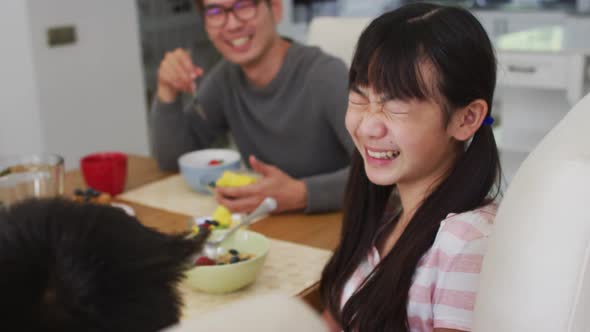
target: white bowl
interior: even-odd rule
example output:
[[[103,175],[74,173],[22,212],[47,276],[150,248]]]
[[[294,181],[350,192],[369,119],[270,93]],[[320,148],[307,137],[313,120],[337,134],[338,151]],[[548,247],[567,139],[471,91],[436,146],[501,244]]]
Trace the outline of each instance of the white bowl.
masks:
[[[194,190],[203,193],[210,193],[208,186],[210,183],[215,181],[221,176],[224,171],[236,171],[240,169],[240,163],[241,159],[240,155],[237,151],[229,149],[205,149],[187,153],[181,156],[178,161],[180,170],[183,177],[187,184]],[[209,165],[210,160],[223,160],[223,163],[219,165]]]

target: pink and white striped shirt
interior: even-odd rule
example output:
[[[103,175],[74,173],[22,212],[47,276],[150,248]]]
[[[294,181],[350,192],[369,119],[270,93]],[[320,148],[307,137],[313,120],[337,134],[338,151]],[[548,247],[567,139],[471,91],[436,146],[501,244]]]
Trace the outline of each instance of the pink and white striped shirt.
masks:
[[[441,223],[433,245],[424,255],[418,264],[409,293],[409,300],[407,310],[410,332],[430,332],[437,328],[444,328],[471,331],[474,306],[479,283],[479,274],[487,244],[487,240],[491,232],[497,208],[497,204],[491,204],[475,210],[458,214],[449,214]],[[380,261],[379,253],[376,247],[372,247],[366,259],[359,266],[345,285],[342,295],[342,307]]]

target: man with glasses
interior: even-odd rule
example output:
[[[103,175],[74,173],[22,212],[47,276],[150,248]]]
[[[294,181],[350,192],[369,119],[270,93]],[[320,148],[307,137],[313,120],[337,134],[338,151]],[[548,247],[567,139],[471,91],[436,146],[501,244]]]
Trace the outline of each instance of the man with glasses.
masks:
[[[325,54],[317,48],[309,47],[281,37],[276,30],[282,16],[282,0],[196,0],[209,37],[224,58],[197,85],[196,81],[204,72],[192,63],[190,54],[180,48],[166,54],[159,67],[157,96],[151,113],[152,141],[156,158],[163,169],[177,169],[177,159],[182,153],[208,147],[219,137],[230,131],[242,155],[253,169],[263,176],[255,184],[238,188],[216,188],[216,198],[218,202],[235,212],[250,212],[268,195],[278,201],[277,212],[299,210],[315,212],[339,209],[345,185],[353,146],[344,126],[344,117],[347,106],[347,70],[343,62]],[[183,112],[179,96],[182,92],[194,95],[192,102]]]

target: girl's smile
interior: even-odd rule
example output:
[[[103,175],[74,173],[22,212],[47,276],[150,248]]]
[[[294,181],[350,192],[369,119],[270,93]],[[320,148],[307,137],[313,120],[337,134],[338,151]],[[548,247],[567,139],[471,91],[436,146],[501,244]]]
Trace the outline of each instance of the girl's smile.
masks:
[[[393,164],[395,160],[400,154],[400,150],[384,149],[380,149],[369,147],[365,147],[365,158],[369,164],[377,166]]]

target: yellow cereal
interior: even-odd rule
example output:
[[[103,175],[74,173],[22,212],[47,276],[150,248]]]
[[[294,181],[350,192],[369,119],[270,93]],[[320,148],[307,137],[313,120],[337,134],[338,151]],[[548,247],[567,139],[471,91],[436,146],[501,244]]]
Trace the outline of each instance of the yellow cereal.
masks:
[[[222,175],[216,182],[216,187],[238,187],[247,185],[252,184],[256,182],[256,178],[251,176],[236,173],[229,171],[225,171]]]
[[[219,205],[213,214],[212,218],[219,223],[220,228],[226,228],[230,226],[232,222],[232,216],[230,211],[225,207],[221,205]]]

